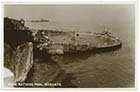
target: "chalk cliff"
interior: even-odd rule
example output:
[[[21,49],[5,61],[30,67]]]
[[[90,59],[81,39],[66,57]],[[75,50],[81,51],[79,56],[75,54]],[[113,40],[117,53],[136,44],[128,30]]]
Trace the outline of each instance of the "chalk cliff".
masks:
[[[5,61],[4,63],[5,67],[6,67],[11,70],[14,74],[15,80],[15,82],[23,82],[26,78],[26,77],[32,66],[33,62],[33,44],[30,42],[27,43],[19,45],[14,51],[10,46],[11,45],[9,45],[5,43],[5,51],[4,53],[5,57]]]

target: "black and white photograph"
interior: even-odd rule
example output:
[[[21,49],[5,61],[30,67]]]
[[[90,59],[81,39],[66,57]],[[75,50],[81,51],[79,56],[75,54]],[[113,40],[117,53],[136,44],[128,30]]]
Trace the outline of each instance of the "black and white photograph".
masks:
[[[3,11],[3,18],[4,48],[3,75],[3,88],[135,88],[135,45],[136,15],[135,11],[136,7],[135,4],[94,4],[50,4],[44,3],[42,4],[12,3],[4,4]]]

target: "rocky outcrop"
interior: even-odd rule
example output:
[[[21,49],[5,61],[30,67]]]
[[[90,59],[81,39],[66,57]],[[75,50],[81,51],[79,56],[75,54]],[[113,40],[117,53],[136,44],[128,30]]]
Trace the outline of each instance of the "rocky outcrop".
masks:
[[[15,58],[13,59],[16,64],[15,67],[15,72],[14,70],[15,78],[15,82],[23,82],[26,78],[26,77],[32,66],[33,62],[33,45],[30,41],[29,43],[20,45],[19,47],[18,45],[16,52],[14,53],[15,57],[14,55]]]
[[[20,45],[14,50],[10,47],[11,46],[5,43],[4,47],[5,47],[4,57],[5,59],[4,66],[11,70],[14,74],[15,80],[15,82],[23,82],[26,78],[26,77],[32,66],[33,62],[33,44],[30,42]]]

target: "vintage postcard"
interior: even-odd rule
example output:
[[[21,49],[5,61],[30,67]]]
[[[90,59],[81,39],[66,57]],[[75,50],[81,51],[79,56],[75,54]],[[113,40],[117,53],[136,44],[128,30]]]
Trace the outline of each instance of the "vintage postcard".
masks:
[[[4,47],[3,76],[3,88],[135,88],[135,39],[136,21],[135,4],[131,3],[122,4],[118,3],[108,4],[107,3],[103,4],[93,4],[50,4],[42,3],[44,4],[20,3],[4,3],[3,14]]]

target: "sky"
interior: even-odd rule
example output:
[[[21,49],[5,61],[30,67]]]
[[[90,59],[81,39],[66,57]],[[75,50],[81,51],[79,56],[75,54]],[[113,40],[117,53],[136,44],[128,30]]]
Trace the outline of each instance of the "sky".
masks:
[[[116,22],[118,21],[125,20],[129,21],[133,20],[134,8],[134,6],[132,5],[95,5],[91,4],[89,5],[5,5],[4,10],[4,16],[6,16],[19,19],[22,18],[27,20],[34,19],[42,19],[40,18],[47,19],[45,18],[53,20],[60,22],[72,22],[74,21],[75,23],[84,22],[91,22],[95,21],[96,25],[99,22],[104,22],[104,23],[113,21],[114,23],[114,18]]]

